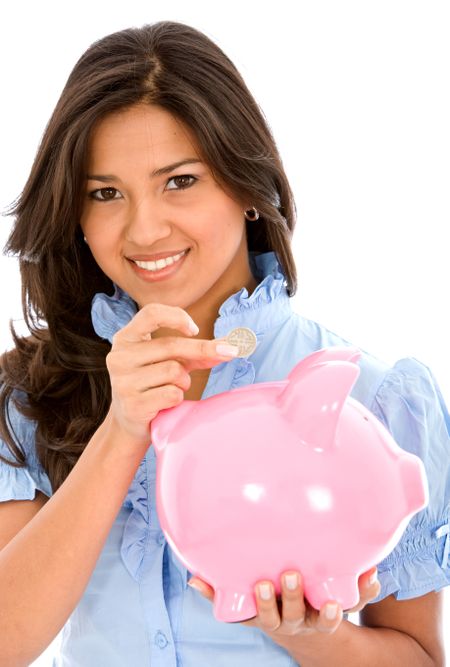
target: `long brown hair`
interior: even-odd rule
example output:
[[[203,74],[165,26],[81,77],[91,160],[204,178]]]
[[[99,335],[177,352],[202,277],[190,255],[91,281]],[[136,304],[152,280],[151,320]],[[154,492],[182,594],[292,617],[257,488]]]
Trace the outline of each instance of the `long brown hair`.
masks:
[[[289,296],[296,294],[297,278],[291,243],[296,217],[295,202],[273,137],[263,114],[233,63],[212,40],[200,31],[180,22],[163,21],[141,27],[121,30],[94,42],[77,62],[68,79],[44,133],[25,187],[6,214],[14,216],[14,225],[3,252],[18,256],[22,283],[22,308],[30,336],[20,337],[9,322],[15,346],[0,357],[0,434],[17,462],[9,462],[17,467],[25,465],[24,452],[15,444],[8,427],[7,408],[10,397],[23,415],[36,422],[35,440],[37,456],[56,491],[72,469],[92,435],[106,417],[112,396],[105,358],[111,346],[95,334],[91,320],[91,302],[95,292],[113,293],[113,283],[99,268],[83,240],[80,224],[88,142],[95,124],[108,114],[140,102],[158,105],[187,125],[196,136],[200,153],[221,186],[237,200],[251,202],[261,213],[258,222],[247,222],[248,249],[259,252],[275,251],[285,274]],[[27,400],[18,402],[11,395],[14,389],[25,392]]]

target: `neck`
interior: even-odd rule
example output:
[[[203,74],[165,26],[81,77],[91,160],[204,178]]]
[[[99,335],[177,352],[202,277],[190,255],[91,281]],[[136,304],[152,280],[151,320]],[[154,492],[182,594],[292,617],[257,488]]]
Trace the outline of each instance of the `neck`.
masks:
[[[200,330],[197,337],[200,339],[214,339],[214,325],[219,313],[219,309],[229,296],[238,292],[244,287],[247,289],[249,296],[253,293],[256,288],[258,283],[250,271],[245,282],[241,281],[237,281],[233,287],[228,289],[225,293],[219,290],[215,293],[213,292],[207,295],[207,302],[197,303],[185,309],[197,324]]]
[[[221,289],[212,290],[202,298],[201,302],[197,302],[185,308],[186,311],[195,322],[199,328],[199,334],[193,338],[205,340],[210,340],[214,338],[214,325],[218,315],[220,307],[229,296],[237,292],[244,287],[247,289],[249,296],[253,293],[259,283],[249,271],[245,285],[241,281],[237,281],[235,286],[228,290],[224,293]],[[184,336],[180,331],[168,328],[159,328],[152,334],[152,338],[157,338],[169,336]]]
[[[190,315],[199,328],[199,333],[196,337],[197,339],[210,340],[214,338],[214,326],[221,306],[230,295],[234,294],[244,287],[247,289],[249,296],[253,293],[259,283],[252,274],[249,261],[247,245],[243,242],[240,247],[235,261],[217,282],[203,295],[201,299],[185,308],[186,312]],[[168,336],[181,336],[181,332],[175,330],[160,328],[152,334],[153,338]]]

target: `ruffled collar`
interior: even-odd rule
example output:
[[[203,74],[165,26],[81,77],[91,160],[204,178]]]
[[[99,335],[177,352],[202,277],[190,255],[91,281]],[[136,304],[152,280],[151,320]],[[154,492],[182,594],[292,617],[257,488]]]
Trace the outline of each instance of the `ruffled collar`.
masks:
[[[250,267],[255,278],[260,281],[251,296],[245,287],[228,297],[219,308],[219,315],[214,325],[214,338],[226,336],[229,331],[236,326],[247,326],[257,333],[279,324],[291,315],[291,306],[287,291],[285,278],[275,252],[272,251],[260,254],[250,250],[249,255]],[[137,305],[131,297],[114,283],[114,293],[110,296],[103,293],[96,293],[92,301],[91,315],[93,327],[98,336],[112,342],[112,337],[130,321],[138,311]]]

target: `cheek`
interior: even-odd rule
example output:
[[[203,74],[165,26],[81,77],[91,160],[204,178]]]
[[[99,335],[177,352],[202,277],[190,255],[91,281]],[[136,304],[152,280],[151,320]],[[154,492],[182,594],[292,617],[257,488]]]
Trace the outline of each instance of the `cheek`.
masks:
[[[94,215],[88,210],[84,210],[81,216],[80,221],[80,226],[84,235],[89,237],[90,239],[96,236],[100,228],[100,224],[95,215]]]
[[[119,220],[111,215],[106,215],[102,210],[98,213],[93,211],[87,211],[81,216],[80,225],[84,235],[88,238],[89,244],[92,250],[97,247],[98,251],[103,247],[110,248],[117,244],[122,232],[122,225]]]
[[[234,245],[234,241],[242,234],[244,223],[244,214],[240,215],[240,211],[235,208],[230,208],[229,204],[221,204],[216,202],[214,206],[210,206],[196,215],[194,219],[191,219],[185,227],[187,233],[194,239],[200,243],[217,245],[221,244],[228,245]]]
[[[114,205],[114,202],[100,203],[88,199],[83,205],[80,218],[80,225],[84,232],[89,232],[89,234],[102,234],[111,230],[114,226],[118,226],[122,224],[122,211],[120,207]]]
[[[87,224],[84,228],[83,232],[87,239],[89,249],[94,259],[103,271],[107,272],[117,265],[118,255],[121,246],[118,237],[110,229],[106,232],[93,225]]]

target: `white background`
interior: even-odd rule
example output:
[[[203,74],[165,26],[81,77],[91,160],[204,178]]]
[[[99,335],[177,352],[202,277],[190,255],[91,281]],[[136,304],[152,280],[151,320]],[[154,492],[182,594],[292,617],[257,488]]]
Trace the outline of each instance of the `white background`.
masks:
[[[298,223],[294,243],[299,275],[299,289],[295,308],[390,364],[404,356],[414,356],[431,368],[450,404],[450,385],[447,240],[449,227],[450,119],[450,4],[442,0],[300,1],[214,3],[199,1],[162,3],[129,1],[59,3],[42,0],[38,2],[4,3],[0,17],[0,65],[2,109],[0,132],[0,207],[3,212],[23,187],[45,126],[74,63],[91,42],[111,32],[160,20],[175,20],[188,23],[209,35],[234,61],[263,110],[275,136],[298,206]],[[16,259],[1,257],[0,352],[11,345],[8,318],[21,319],[20,290]],[[5,242],[12,221],[0,217],[0,246]],[[50,665],[50,648],[34,665]],[[446,635],[450,617],[449,593],[446,589]]]

